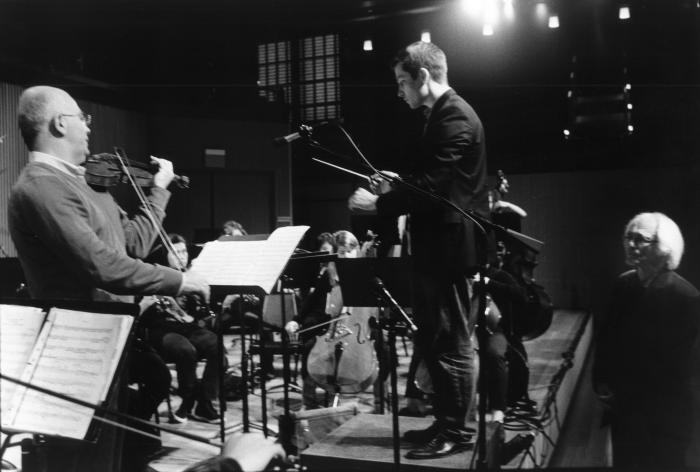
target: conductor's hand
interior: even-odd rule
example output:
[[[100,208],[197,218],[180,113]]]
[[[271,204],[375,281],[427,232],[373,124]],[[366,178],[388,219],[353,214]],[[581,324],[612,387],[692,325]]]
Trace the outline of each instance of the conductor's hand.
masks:
[[[159,167],[158,172],[154,175],[153,180],[153,184],[158,187],[165,189],[169,186],[173,179],[175,174],[174,173],[173,166],[172,162],[166,159],[158,158],[154,156],[150,156],[152,162],[156,163]]]
[[[375,174],[370,177],[370,190],[377,195],[381,195],[387,193],[392,190],[393,187],[391,182],[387,180],[379,174]],[[395,178],[399,178],[399,175],[393,172],[389,171],[381,171],[381,174],[386,177]]]
[[[226,442],[222,450],[222,455],[234,459],[239,465],[244,472],[255,472],[264,470],[272,459],[282,459],[286,457],[285,452],[281,445],[274,442],[274,440],[255,433],[238,433],[231,436]]]
[[[200,296],[205,304],[209,304],[210,294],[210,287],[205,278],[196,272],[190,271],[183,273],[183,281],[178,295],[182,295],[191,294]]]
[[[348,200],[348,206],[351,211],[358,212],[376,212],[376,203],[378,196],[363,188],[358,188]]]
[[[300,328],[299,324],[295,321],[290,321],[285,325],[285,329],[289,337],[289,341],[295,342],[298,340],[298,336],[297,332]]]

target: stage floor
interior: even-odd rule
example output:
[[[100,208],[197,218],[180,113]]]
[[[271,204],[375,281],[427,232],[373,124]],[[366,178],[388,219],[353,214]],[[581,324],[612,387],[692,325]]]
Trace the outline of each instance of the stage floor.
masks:
[[[530,451],[532,456],[519,455],[508,466],[518,466],[523,458],[522,466],[545,466],[553,448],[548,438],[555,442],[568,407],[568,401],[576,388],[579,372],[590,344],[590,319],[585,312],[557,309],[550,329],[538,339],[525,343],[530,362],[530,396],[536,403],[543,429],[537,432],[537,437]],[[217,452],[216,448],[196,443],[164,432],[162,438],[164,447],[162,453],[151,461],[150,466],[156,472],[179,472],[198,460],[211,456]],[[377,441],[384,451],[377,454],[392,460],[391,423],[388,416],[385,421],[374,418],[353,419],[359,426],[347,426],[355,431],[344,440],[356,443],[359,447],[376,436],[384,439]],[[274,365],[277,377],[267,382],[268,389],[272,389],[268,396],[268,424],[272,435],[277,431],[277,418],[282,411],[281,373],[282,369],[281,356],[275,356]],[[404,406],[406,400],[403,396],[412,346],[407,338],[405,351],[403,341],[400,337],[397,342],[400,406]],[[341,399],[341,404],[356,403],[359,416],[372,414],[374,407],[374,397],[370,388],[368,392],[355,395],[344,395]],[[176,428],[211,439],[218,439],[219,426],[191,420],[183,425],[172,425]],[[242,414],[242,401],[227,402],[226,425],[229,432],[241,430]],[[261,408],[260,388],[249,395],[249,418],[254,432],[261,423]],[[429,469],[463,469],[471,459],[470,453],[464,453],[465,458],[459,455],[453,456],[454,465],[441,466],[435,461],[421,461]],[[230,365],[240,366],[240,349],[237,337],[227,335],[225,339]],[[429,419],[400,417],[400,430],[410,429],[413,423],[430,423]],[[292,411],[301,408],[301,395],[293,390],[290,394],[290,404]],[[164,403],[159,410],[160,422],[168,423],[167,410]],[[180,398],[172,396],[172,407],[176,410]],[[507,431],[506,440],[516,435],[520,431]],[[552,389],[553,384],[560,384],[559,392],[555,395]],[[320,388],[317,392],[319,400],[323,401],[324,396]],[[329,442],[339,439],[330,434]],[[402,444],[402,454],[408,447]],[[324,468],[310,468],[311,472]]]

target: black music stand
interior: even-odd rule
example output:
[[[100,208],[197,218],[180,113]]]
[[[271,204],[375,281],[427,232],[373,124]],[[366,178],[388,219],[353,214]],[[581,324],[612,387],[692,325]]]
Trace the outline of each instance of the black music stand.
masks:
[[[249,432],[251,426],[261,430],[266,437],[268,434],[267,419],[266,388],[264,378],[261,382],[261,395],[262,425],[251,425],[249,414],[248,389],[249,374],[248,370],[249,354],[245,339],[245,321],[241,305],[239,305],[239,313],[242,325],[240,337],[241,349],[241,382],[243,390],[242,395],[242,427],[244,432]],[[284,274],[293,273],[302,281],[300,274],[318,274],[313,264],[335,260],[337,256],[323,252],[321,253],[307,253],[294,255],[288,260],[284,270],[277,283],[283,291],[285,279],[291,278]],[[221,298],[226,295],[237,295],[253,294],[259,296],[262,300],[267,295],[262,289],[252,287],[212,286],[212,297]],[[284,402],[285,418],[289,418],[289,387],[290,377],[288,340],[282,335],[282,342],[284,390]],[[220,402],[221,436],[223,441],[225,437],[224,412],[226,408],[223,390],[223,362],[220,362],[220,383],[219,388]],[[245,235],[243,236],[229,236],[220,238],[221,241],[257,241],[267,239],[267,235]],[[220,318],[217,332],[221,359],[223,359],[223,335]],[[281,319],[286,320],[287,316],[285,303],[281,303]],[[259,327],[261,333],[267,323],[261,315]],[[260,342],[260,355],[265,356],[264,343]],[[281,433],[286,423],[282,419],[280,429]],[[311,269],[306,268],[310,265]]]
[[[245,319],[243,311],[243,304],[239,302],[238,307],[241,326],[240,336],[241,350],[241,383],[243,387],[242,402],[242,425],[244,433],[250,431],[248,392],[248,356],[245,337]],[[216,318],[217,349],[219,360],[219,400],[220,438],[225,442],[225,412],[227,408],[224,389],[225,365],[224,361],[225,353],[223,338],[223,309]],[[212,299],[216,297],[223,299],[227,295],[255,295],[263,299],[265,295],[264,291],[247,288],[237,288],[218,286],[212,286]],[[265,240],[270,236],[267,234],[252,234],[248,235],[224,235],[219,237],[218,241],[256,241]],[[267,436],[265,416],[265,405],[263,405],[263,426],[254,425]],[[262,318],[259,325],[262,332]]]
[[[322,251],[321,252],[295,253],[289,260],[280,278],[281,282],[280,292],[284,293],[284,288],[294,288],[307,289],[312,285],[319,273],[319,264],[338,260],[337,255]],[[294,429],[294,422],[290,414],[289,390],[290,378],[289,356],[290,354],[289,343],[286,333],[282,332],[283,374],[283,414],[278,418],[279,425],[280,441],[287,451],[290,447]],[[281,313],[282,331],[287,321],[291,320],[286,312],[286,303],[281,303]]]
[[[47,312],[52,308],[58,308],[93,313],[121,315],[131,316],[135,320],[139,312],[139,307],[135,304],[116,302],[100,302],[87,300],[67,299],[41,299],[7,298],[2,297],[0,301],[0,305],[16,305],[37,307]],[[45,456],[46,438],[74,447],[79,444],[96,444],[105,424],[93,418],[84,439],[75,439],[45,434],[33,434],[31,439],[24,439],[21,444],[23,449],[22,464],[22,470],[29,470],[36,465],[45,465]],[[122,395],[126,385],[122,380],[126,374],[127,365],[126,358],[133,340],[133,334],[136,323],[134,320],[124,345],[121,358],[119,360],[113,376],[106,400],[99,407],[111,406],[115,397]],[[5,448],[10,443],[5,443],[0,453],[1,459]],[[104,413],[95,411],[95,416],[103,417]],[[112,424],[113,427],[121,428],[121,424]],[[8,438],[14,433],[8,432]]]
[[[348,306],[383,307],[390,307],[402,314],[411,329],[415,331],[415,326],[402,309],[400,305],[411,306],[411,285],[408,258],[358,258],[356,259],[338,259],[336,265],[341,283],[344,304]],[[396,340],[396,320],[390,316],[380,317],[376,325],[382,330],[386,330],[388,335],[389,353],[389,368],[391,380],[392,399],[391,403],[392,417],[392,433],[394,457],[394,466],[396,471],[400,471],[400,440],[399,433],[397,356],[395,344]],[[382,407],[382,412],[384,401],[383,382],[381,382],[380,391]],[[384,336],[380,334],[377,339],[381,353],[381,345]]]

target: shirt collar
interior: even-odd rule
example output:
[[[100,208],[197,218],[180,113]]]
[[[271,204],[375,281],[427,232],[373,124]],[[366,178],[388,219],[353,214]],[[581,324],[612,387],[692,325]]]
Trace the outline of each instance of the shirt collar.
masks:
[[[31,151],[29,158],[30,162],[42,163],[46,164],[72,176],[84,179],[85,172],[85,168],[71,163],[52,155],[46,153],[35,151]]]

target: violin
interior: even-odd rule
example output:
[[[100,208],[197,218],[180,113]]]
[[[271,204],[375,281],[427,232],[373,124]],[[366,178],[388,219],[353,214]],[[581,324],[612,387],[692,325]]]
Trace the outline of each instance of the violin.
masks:
[[[154,163],[145,163],[123,158],[120,159],[117,155],[108,153],[101,153],[89,156],[83,164],[86,170],[85,176],[86,182],[90,185],[105,188],[113,187],[119,184],[129,183],[129,176],[123,167],[128,167],[128,172],[139,187],[149,187],[153,186],[153,175],[158,172],[159,168],[158,164]],[[186,176],[175,175],[172,182],[179,188],[185,189],[189,188],[189,178]]]

